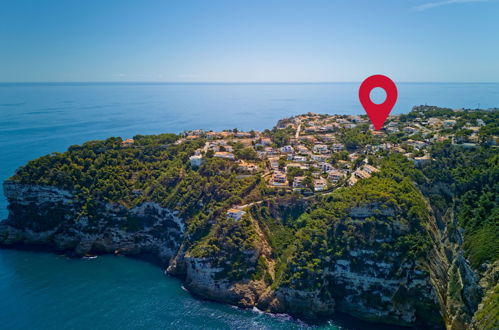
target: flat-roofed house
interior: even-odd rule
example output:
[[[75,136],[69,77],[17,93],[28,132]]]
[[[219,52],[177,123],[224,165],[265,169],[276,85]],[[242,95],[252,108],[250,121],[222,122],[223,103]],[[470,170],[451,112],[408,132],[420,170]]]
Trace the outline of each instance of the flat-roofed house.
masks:
[[[351,175],[349,179],[348,180],[348,184],[349,186],[353,186],[354,184],[358,182],[358,180],[356,176],[355,175]]]
[[[272,144],[272,140],[269,138],[262,138],[258,140],[257,141],[255,144],[257,146],[271,146]]]
[[[287,146],[284,146],[280,148],[281,152],[286,153],[290,153],[294,152],[294,148],[290,145],[285,145]]]
[[[408,126],[403,128],[403,131],[408,134],[414,134],[419,132],[419,130],[413,127]]]
[[[305,188],[305,184],[304,186],[303,182],[305,178],[304,176],[296,176],[298,177],[294,177],[293,182],[293,189],[296,190],[300,189]]]
[[[361,179],[366,179],[371,177],[371,174],[363,170],[362,170],[359,169],[354,172],[355,176],[356,176]]]
[[[450,128],[456,125],[456,120],[448,119],[450,120],[444,120],[442,123],[444,127],[449,128]]]
[[[197,167],[201,166],[203,160],[201,155],[194,155],[190,157],[189,160],[192,167]]]
[[[295,149],[296,149],[297,153],[302,155],[306,155],[310,154],[310,150],[305,146],[301,145],[297,145]]]
[[[287,179],[286,174],[280,171],[275,171],[273,175],[272,176],[272,180],[271,184],[274,186],[282,187],[287,185]]]
[[[335,152],[339,152],[345,149],[344,145],[339,143],[336,143],[332,145],[332,150]]]
[[[274,155],[278,154],[278,151],[271,147],[265,147],[264,150],[268,155]]]
[[[277,169],[279,166],[279,157],[269,157],[268,160],[270,164],[270,165],[273,169]]]
[[[328,152],[328,148],[327,145],[323,144],[317,144],[313,146],[313,152],[315,153],[319,153],[323,154]]]
[[[134,144],[134,140],[130,138],[129,138],[125,139],[125,140],[121,142],[122,147],[129,147],[133,145]]]
[[[364,165],[362,169],[366,172],[370,174],[377,172],[379,172],[379,170],[373,166],[368,164]]]
[[[245,161],[241,161],[238,166],[238,169],[243,171],[252,173],[258,171],[258,167],[256,164],[244,162]]]
[[[336,183],[340,181],[344,176],[344,172],[343,172],[336,170],[332,170],[328,172],[328,179],[332,182]]]
[[[298,163],[290,163],[286,164],[286,169],[289,170],[289,168],[298,168],[303,170],[307,170],[309,167],[309,165],[308,164]]]
[[[215,152],[214,157],[221,158],[223,159],[234,160],[235,158],[234,154],[233,154],[229,152],[222,152],[218,151],[220,152]]]
[[[234,137],[239,138],[249,138],[251,137],[251,133],[247,132],[236,132],[235,134],[234,132]]]
[[[325,161],[329,157],[328,155],[316,154],[312,154],[311,157],[314,161],[321,162]]]
[[[292,160],[298,162],[307,162],[307,160],[308,160],[306,156],[295,155]]]
[[[228,218],[230,218],[234,220],[239,221],[246,213],[245,211],[238,209],[232,208],[228,210],[226,214]]]
[[[324,179],[324,178],[320,178],[318,179],[314,179],[314,191],[324,191],[327,187],[327,180]]]
[[[431,162],[432,158],[428,155],[423,155],[425,156],[418,157],[414,157],[413,162],[416,166],[420,166],[425,164]]]
[[[332,165],[332,164],[325,162],[321,162],[317,164],[317,167],[323,172],[327,172],[332,170],[335,168]]]
[[[206,135],[207,139],[212,140],[220,138],[221,136],[220,134],[216,132],[210,131],[211,132],[207,132]]]

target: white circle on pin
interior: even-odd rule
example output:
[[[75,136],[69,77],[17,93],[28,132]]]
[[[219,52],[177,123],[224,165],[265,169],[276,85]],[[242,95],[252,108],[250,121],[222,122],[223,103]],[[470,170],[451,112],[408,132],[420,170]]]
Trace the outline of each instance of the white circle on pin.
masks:
[[[383,88],[379,87],[375,87],[377,88],[373,88],[370,93],[370,100],[375,104],[381,104],[385,102],[387,96],[386,92]]]

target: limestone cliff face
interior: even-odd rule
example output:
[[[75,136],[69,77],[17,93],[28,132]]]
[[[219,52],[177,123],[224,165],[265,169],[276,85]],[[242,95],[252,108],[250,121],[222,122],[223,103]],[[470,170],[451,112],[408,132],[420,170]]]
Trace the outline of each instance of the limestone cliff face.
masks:
[[[461,250],[461,234],[448,223],[454,218],[449,216],[445,219],[432,218],[427,229],[433,241],[431,252],[424,262],[404,258],[399,252],[385,247],[409,231],[407,224],[397,220],[397,211],[390,208],[381,208],[374,204],[352,208],[347,217],[332,229],[339,242],[343,231],[356,232],[356,240],[345,244],[344,252],[333,256],[321,256],[323,264],[320,273],[314,274],[317,285],[298,289],[289,284],[283,285],[278,282],[275,267],[277,262],[267,235],[258,219],[251,218],[258,242],[252,250],[244,251],[248,270],[255,270],[261,262],[264,266],[262,276],[231,280],[215,260],[189,255],[189,242],[185,238],[185,220],[178,217],[176,211],[160,207],[157,203],[147,202],[131,208],[111,203],[101,203],[99,213],[90,216],[82,211],[83,206],[77,203],[73,192],[47,186],[29,185],[6,181],[3,189],[9,202],[9,218],[0,224],[0,245],[25,244],[42,244],[83,255],[90,253],[119,253],[128,254],[151,253],[157,255],[167,267],[170,274],[182,277],[187,288],[192,292],[203,297],[244,307],[256,307],[270,312],[289,313],[310,318],[330,315],[336,311],[341,311],[366,320],[403,325],[443,326],[443,320],[449,329],[466,329],[472,322],[477,330],[483,319],[472,318],[481,301],[482,290],[477,277],[470,268]],[[293,207],[301,212],[307,207],[302,199],[270,210],[271,217],[279,217],[279,212],[288,212]],[[481,286],[493,294],[493,280]],[[490,278],[497,278],[497,271],[490,270]]]
[[[329,316],[333,314],[335,310],[335,303],[334,299],[324,299],[321,295],[321,289],[309,290],[298,290],[284,287],[280,287],[275,290],[268,290],[259,298],[258,306],[260,309],[275,313],[289,313],[311,319],[321,316]]]
[[[345,220],[337,230],[339,236],[343,230],[352,230],[362,235],[358,239],[362,244],[357,243],[347,247],[346,252],[340,256],[325,256],[323,271],[313,274],[315,286],[311,283],[302,289],[288,285],[273,285],[275,278],[272,260],[266,263],[269,271],[270,281],[246,279],[235,281],[228,280],[223,268],[214,266],[217,262],[208,258],[194,258],[186,254],[178,261],[184,268],[186,288],[209,299],[228,302],[245,307],[256,306],[262,310],[277,313],[289,313],[307,318],[332,315],[337,310],[366,320],[403,325],[422,325],[440,328],[443,324],[439,311],[439,303],[426,266],[403,258],[397,251],[383,251],[381,247],[383,243],[392,242],[399,236],[407,232],[407,226],[398,221],[388,220],[387,217],[392,217],[397,213],[392,209],[380,209],[374,204],[351,209],[349,216],[349,220]],[[271,260],[272,251],[264,251],[271,248],[260,228],[261,224],[253,218],[263,249],[248,252],[248,264],[254,265],[258,257],[262,255]],[[272,216],[278,216],[280,205],[271,210]],[[365,220],[376,215],[380,220],[376,222]],[[176,268],[171,266],[170,270],[174,272]]]
[[[79,255],[84,255],[88,253],[119,253],[128,254],[151,253],[155,254],[166,263],[174,256],[180,244],[182,235],[184,231],[184,221],[177,216],[175,211],[163,208],[155,203],[145,203],[130,209],[118,204],[102,203],[100,213],[94,216],[82,215],[82,206],[76,203],[72,192],[48,186],[28,185],[6,181],[4,185],[4,192],[9,202],[9,218],[0,225],[0,244],[6,245],[19,244],[44,244],[63,250],[70,250]]]
[[[223,268],[214,267],[208,259],[189,257],[185,258],[186,267],[185,286],[192,292],[205,298],[221,302],[233,304],[242,307],[252,307],[257,305],[259,298],[266,289],[266,285],[262,281],[247,279],[240,281],[232,282],[219,275],[223,273]]]
[[[310,290],[305,293],[287,288],[285,292],[289,296],[291,290],[293,297],[303,297],[303,304],[314,299],[322,302],[322,304],[314,303],[318,315],[332,313],[332,309],[344,312],[366,320],[403,325],[422,325],[440,327],[442,318],[434,311],[438,309],[438,301],[427,270],[418,260],[409,258],[399,251],[388,248],[386,244],[393,244],[398,238],[410,232],[407,224],[396,220],[396,210],[389,208],[381,208],[375,204],[353,207],[346,218],[341,221],[332,229],[334,240],[342,241],[342,232],[356,233],[355,239],[346,243],[344,252],[340,255],[323,256],[322,271],[317,274],[320,290]],[[328,310],[323,310],[327,306]]]
[[[447,328],[452,329],[465,329],[469,328],[472,318],[477,309],[483,293],[477,276],[471,268],[465,257],[462,248],[462,235],[457,226],[457,222],[451,209],[450,208],[446,214],[431,221],[430,231],[433,243],[433,247],[427,260],[427,265],[430,272],[431,280],[437,294],[442,312]]]

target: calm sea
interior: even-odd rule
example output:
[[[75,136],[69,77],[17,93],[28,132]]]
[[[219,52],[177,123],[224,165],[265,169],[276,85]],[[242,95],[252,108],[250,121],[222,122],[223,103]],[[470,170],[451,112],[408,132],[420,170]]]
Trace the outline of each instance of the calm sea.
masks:
[[[238,127],[242,130],[271,128],[278,119],[310,111],[320,113],[359,114],[363,111],[357,99],[358,83],[308,84],[76,84],[0,84],[0,181],[4,180],[29,160],[54,151],[63,151],[69,146],[93,139],[101,139],[112,136],[130,137],[136,134],[176,133],[197,128],[218,130]],[[90,260],[76,260],[48,253],[8,250],[0,250],[0,327],[7,329],[38,329],[185,328],[227,328],[240,329],[303,328],[309,326],[285,316],[271,316],[257,312],[199,300],[184,292],[178,280],[165,276],[160,268],[146,262],[122,257],[106,256]],[[499,84],[450,84],[408,83],[398,84],[399,99],[392,113],[407,113],[413,105],[428,104],[451,107],[486,108],[499,106]],[[333,320],[319,325],[326,328],[367,329],[377,328],[339,315]],[[5,197],[0,192],[0,220],[7,217]]]

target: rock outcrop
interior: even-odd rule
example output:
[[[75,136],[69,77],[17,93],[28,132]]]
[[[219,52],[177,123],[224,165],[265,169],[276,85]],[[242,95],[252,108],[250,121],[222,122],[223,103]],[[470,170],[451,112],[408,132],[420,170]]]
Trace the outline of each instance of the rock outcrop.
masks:
[[[430,223],[429,231],[433,240],[432,249],[428,258],[427,266],[430,272],[430,277],[439,301],[443,317],[448,328],[453,329],[467,329],[482,297],[482,289],[478,282],[478,277],[471,268],[465,257],[462,248],[462,236],[459,230],[452,210],[448,210],[448,212],[439,219],[435,218]],[[438,223],[442,229],[437,228]]]
[[[4,192],[9,202],[9,218],[0,224],[0,244],[6,245],[21,244],[41,244],[50,246],[60,250],[71,251],[77,255],[83,255],[93,253],[115,253],[130,254],[151,253],[157,255],[166,265],[176,253],[180,244],[185,225],[183,219],[179,218],[176,212],[171,210],[160,207],[157,203],[143,203],[136,207],[129,209],[122,205],[110,203],[102,203],[101,208],[102,212],[94,216],[81,215],[82,206],[77,203],[73,193],[53,187],[45,186],[20,184],[7,181],[4,185]]]
[[[438,328],[443,326],[442,319],[449,329],[464,329],[473,321],[476,329],[482,320],[472,318],[482,297],[482,290],[475,275],[464,258],[460,245],[460,232],[445,229],[451,227],[441,221],[451,221],[432,218],[427,229],[434,243],[426,263],[409,260],[396,251],[386,250],[385,244],[390,244],[409,231],[408,224],[393,220],[398,211],[390,208],[380,208],[378,204],[363,205],[351,209],[347,217],[333,229],[340,241],[342,231],[349,230],[358,233],[358,241],[347,245],[343,254],[324,257],[322,271],[315,280],[319,287],[298,288],[288,283],[276,285],[275,256],[258,219],[250,218],[258,240],[253,249],[244,252],[251,269],[256,269],[259,262],[266,266],[261,277],[228,280],[224,269],[211,259],[193,256],[189,253],[189,243],[185,239],[185,219],[181,219],[175,210],[163,208],[156,203],[146,202],[131,208],[115,203],[101,203],[99,213],[90,216],[81,212],[83,207],[72,192],[48,186],[29,185],[8,181],[4,183],[5,196],[9,199],[9,218],[0,224],[0,245],[27,244],[41,244],[80,255],[96,253],[154,254],[163,262],[169,273],[183,278],[185,285],[192,293],[210,299],[245,307],[256,307],[270,312],[295,314],[307,318],[332,315],[337,310],[366,320],[403,325],[424,325]],[[307,206],[303,199],[270,209],[272,217],[280,217],[279,212],[288,212],[293,206],[303,212]],[[483,286],[492,293],[495,286],[489,283]],[[497,278],[497,272],[491,272],[490,278]],[[441,316],[434,311],[441,310]]]

